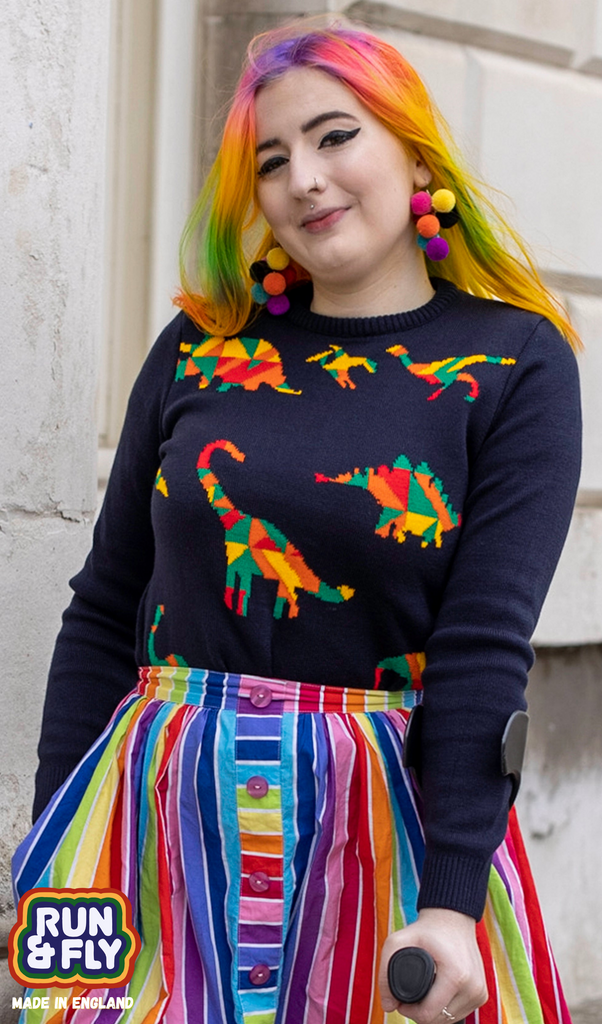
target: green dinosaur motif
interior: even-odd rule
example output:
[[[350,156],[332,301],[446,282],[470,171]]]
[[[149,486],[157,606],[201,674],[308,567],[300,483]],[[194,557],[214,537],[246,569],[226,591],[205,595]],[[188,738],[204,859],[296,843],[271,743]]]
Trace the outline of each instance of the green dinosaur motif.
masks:
[[[419,652],[385,658],[379,662],[375,671],[375,690],[380,687],[383,672],[388,670],[396,673],[405,683],[404,689],[419,689],[422,685],[421,678],[426,662],[425,653]]]
[[[159,666],[185,667],[189,667],[186,661],[179,655],[170,654],[164,659],[160,659],[157,655],[155,645],[155,635],[164,612],[164,605],[158,605],[156,609],[154,620],[149,633],[148,642],[148,646],[149,664]]]
[[[414,375],[433,385],[439,385],[435,391],[426,398],[430,401],[437,399],[441,394],[445,390],[458,380],[470,384],[469,393],[463,396],[467,402],[474,402],[479,395],[479,382],[464,368],[480,363],[485,363],[503,365],[514,365],[517,361],[513,358],[480,354],[463,357],[451,357],[429,363],[416,363],[412,361],[406,348],[399,344],[388,348],[387,352],[399,358],[404,366]]]
[[[215,448],[226,450],[237,462],[243,462],[246,456],[230,441],[220,440],[209,444],[201,451],[197,465],[198,476],[211,506],[218,514],[225,531],[225,541],[227,568],[224,598],[226,605],[239,615],[246,616],[254,575],[278,582],[277,593],[273,613],[274,618],[279,619],[288,605],[288,618],[295,618],[298,614],[297,590],[303,590],[326,602],[339,603],[349,600],[355,591],[347,585],[333,588],[321,580],[307,565],[302,555],[280,530],[274,524],[239,511],[226,495],[216,475],[210,468],[210,460]],[[236,600],[237,581],[239,585]]]

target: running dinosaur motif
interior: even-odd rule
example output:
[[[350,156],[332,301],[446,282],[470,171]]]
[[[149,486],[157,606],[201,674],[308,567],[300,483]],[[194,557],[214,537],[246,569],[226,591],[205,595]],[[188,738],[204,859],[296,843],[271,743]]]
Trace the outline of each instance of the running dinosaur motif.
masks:
[[[346,484],[367,490],[383,509],[374,532],[383,538],[391,535],[401,544],[409,533],[420,538],[422,548],[434,541],[437,548],[441,547],[443,534],[461,525],[461,516],[453,510],[447,495],[443,493],[443,484],[434,475],[425,461],[415,468],[402,453],[394,462],[392,468],[381,466],[376,469],[368,466],[363,472],[358,468],[335,477],[329,477],[316,472],[316,481]]]
[[[227,606],[242,616],[246,616],[254,574],[278,583],[273,613],[274,618],[279,619],[288,605],[288,618],[298,616],[297,590],[302,590],[327,602],[340,603],[348,600],[354,595],[354,589],[344,585],[333,588],[322,581],[306,564],[302,555],[278,528],[266,520],[251,516],[238,510],[224,492],[217,477],[210,467],[210,460],[215,449],[224,449],[235,461],[244,462],[245,456],[231,441],[219,440],[205,446],[199,456],[197,467],[198,476],[212,508],[218,513],[225,531],[225,541],[227,568],[224,599]]]
[[[319,361],[320,365],[332,376],[341,387],[355,389],[356,385],[349,376],[350,367],[362,366],[370,373],[376,373],[378,363],[365,357],[348,355],[341,346],[333,344],[325,351],[308,358],[306,362]]]
[[[159,666],[188,667],[187,662],[179,655],[170,654],[164,659],[160,659],[157,655],[155,645],[155,635],[164,612],[164,605],[158,605],[155,612],[154,620],[149,633],[148,644],[149,664]]]
[[[469,393],[464,395],[465,401],[474,402],[479,395],[479,384],[475,377],[465,371],[465,367],[480,363],[484,363],[504,365],[514,365],[517,361],[513,358],[480,354],[463,357],[453,357],[429,363],[413,363],[406,348],[398,344],[387,349],[388,353],[399,357],[404,366],[415,376],[421,378],[427,383],[433,385],[439,385],[435,391],[426,398],[430,401],[437,399],[441,394],[445,390],[457,380],[462,381],[470,385]]]
[[[199,376],[199,389],[207,388],[216,377],[222,379],[216,391],[224,392],[233,387],[240,387],[249,391],[256,391],[262,383],[281,393],[299,395],[301,391],[295,391],[287,384],[279,352],[271,343],[263,339],[241,338],[206,337],[200,344],[182,343],[179,348],[182,355],[177,364],[175,380],[179,381],[191,376]]]
[[[424,652],[419,652],[398,656],[389,657],[380,661],[376,667],[374,689],[379,689],[383,672],[387,670],[394,672],[401,677],[405,684],[401,689],[422,689],[421,675],[426,663]]]

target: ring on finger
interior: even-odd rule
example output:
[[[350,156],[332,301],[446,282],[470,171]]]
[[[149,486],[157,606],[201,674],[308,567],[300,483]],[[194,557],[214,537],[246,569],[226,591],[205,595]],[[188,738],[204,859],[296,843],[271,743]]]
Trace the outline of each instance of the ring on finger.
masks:
[[[452,1014],[449,1011],[447,1007],[444,1007],[441,1011],[441,1013],[445,1018],[448,1021],[455,1021],[456,1017]]]

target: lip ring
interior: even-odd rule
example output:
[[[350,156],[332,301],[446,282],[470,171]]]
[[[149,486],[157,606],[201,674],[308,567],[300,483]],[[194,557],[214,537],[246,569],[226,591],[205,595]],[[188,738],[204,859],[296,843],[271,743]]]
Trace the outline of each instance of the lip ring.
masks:
[[[309,223],[324,219],[328,216],[339,211],[345,211],[349,209],[349,207],[332,207],[318,210],[307,215],[301,222],[301,227],[305,227]]]

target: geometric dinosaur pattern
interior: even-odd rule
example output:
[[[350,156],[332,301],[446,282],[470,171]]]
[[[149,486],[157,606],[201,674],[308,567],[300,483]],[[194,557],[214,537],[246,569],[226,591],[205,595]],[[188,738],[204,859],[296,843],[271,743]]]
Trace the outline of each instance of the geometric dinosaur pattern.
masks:
[[[376,372],[378,363],[365,357],[348,355],[342,347],[333,344],[330,348],[307,359],[306,362],[319,361],[320,365],[334,378],[341,387],[355,389],[356,385],[349,376],[349,368],[362,365],[370,374]]]
[[[210,460],[215,448],[226,450],[237,462],[244,462],[245,456],[231,441],[219,440],[206,445],[199,455],[197,466],[198,475],[211,506],[218,514],[225,531],[225,542],[227,569],[224,598],[226,605],[239,615],[246,616],[254,575],[276,581],[278,585],[273,611],[274,618],[280,619],[286,606],[289,619],[298,616],[297,590],[305,591],[324,601],[338,603],[349,600],[355,592],[352,588],[344,585],[334,588],[323,582],[307,565],[302,555],[278,528],[269,522],[239,511],[225,494],[216,475],[210,468]]]
[[[374,689],[378,689],[381,683],[382,675],[385,670],[393,671],[402,678],[406,684],[405,689],[420,689],[422,685],[421,677],[426,663],[424,652],[419,652],[386,658],[380,661],[375,671],[375,678]]]
[[[155,488],[162,493],[166,498],[169,494],[166,481],[162,473],[161,467],[159,467],[155,480]]]
[[[465,400],[469,402],[475,401],[479,394],[479,384],[475,377],[465,371],[465,367],[480,363],[486,363],[504,365],[513,365],[517,361],[513,358],[479,354],[465,357],[453,357],[429,363],[415,363],[410,359],[407,349],[400,345],[395,345],[387,349],[388,353],[399,357],[404,366],[414,375],[421,378],[426,382],[432,385],[438,385],[436,390],[427,397],[431,401],[437,399],[441,393],[457,380],[470,384],[469,394],[464,395]]]
[[[183,358],[179,359],[176,367],[175,380],[179,381],[191,376],[199,376],[199,388],[204,389],[216,378],[221,378],[218,392],[224,392],[233,387],[240,387],[249,391],[256,391],[261,384],[266,384],[281,393],[299,395],[301,391],[294,391],[286,382],[280,354],[271,343],[263,339],[207,337],[199,344],[181,343],[180,348]]]
[[[447,495],[443,493],[443,483],[434,476],[425,461],[415,468],[403,453],[394,462],[392,468],[381,466],[376,469],[368,467],[362,473],[358,468],[333,478],[316,473],[316,481],[337,483],[360,487],[368,491],[383,509],[374,532],[383,537],[393,536],[401,544],[409,533],[421,538],[421,546],[426,547],[433,539],[436,547],[441,547],[443,534],[460,525],[462,517],[453,510]]]
[[[148,642],[149,665],[154,665],[178,667],[188,667],[187,663],[180,655],[169,654],[165,659],[161,659],[156,655],[155,640],[155,636],[161,619],[164,613],[164,605],[158,605],[156,609],[154,620],[149,633]]]

